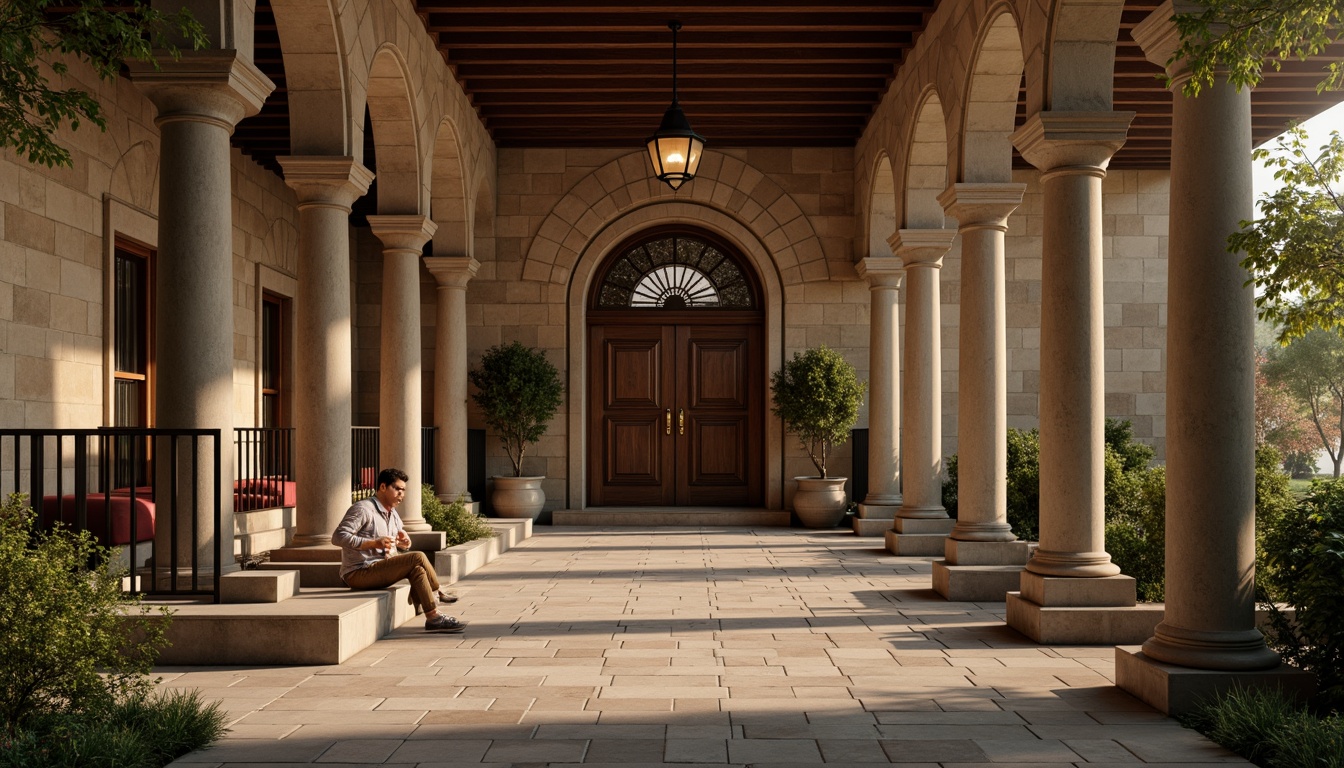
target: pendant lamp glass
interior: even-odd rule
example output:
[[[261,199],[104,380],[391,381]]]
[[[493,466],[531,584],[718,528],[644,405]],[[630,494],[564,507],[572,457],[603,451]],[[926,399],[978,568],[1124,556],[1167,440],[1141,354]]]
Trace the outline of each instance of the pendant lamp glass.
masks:
[[[682,27],[678,21],[670,21],[667,26],[673,31],[673,98],[658,129],[646,142],[649,155],[656,177],[676,190],[685,182],[694,178],[702,155],[705,140],[692,130],[677,98],[676,47],[676,33]]]

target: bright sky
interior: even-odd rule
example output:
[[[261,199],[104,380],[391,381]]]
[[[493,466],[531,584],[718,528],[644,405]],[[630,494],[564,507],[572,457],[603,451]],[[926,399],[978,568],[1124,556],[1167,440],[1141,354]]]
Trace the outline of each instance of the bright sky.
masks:
[[[1344,137],[1344,101],[1303,124],[1308,131],[1309,139],[1307,145],[1314,154],[1318,151],[1319,147],[1327,142],[1331,131],[1337,131]],[[1261,160],[1254,163],[1254,182],[1255,194],[1257,201],[1262,194],[1274,187],[1273,169],[1266,169]],[[1275,140],[1271,140],[1264,145],[1267,148],[1275,146]]]

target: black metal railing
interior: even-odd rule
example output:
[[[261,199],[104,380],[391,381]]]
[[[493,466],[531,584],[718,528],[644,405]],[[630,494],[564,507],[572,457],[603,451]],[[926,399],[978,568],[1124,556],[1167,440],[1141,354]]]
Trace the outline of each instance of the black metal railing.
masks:
[[[295,505],[293,449],[294,428],[234,428],[235,455],[234,512],[243,512],[280,507],[291,507]]]
[[[138,428],[103,428],[95,429],[0,429],[0,496],[24,492],[42,527],[62,526],[91,533],[102,545],[123,549],[129,569],[127,591],[146,594],[209,595],[218,603],[226,538],[232,555],[232,531],[222,536],[221,432],[217,430]]]
[[[352,428],[352,491],[356,498],[363,498],[376,490],[376,476],[381,469],[379,439],[380,427],[356,426]],[[435,485],[435,451],[437,427],[429,426],[421,428],[421,441],[422,455],[419,482]]]

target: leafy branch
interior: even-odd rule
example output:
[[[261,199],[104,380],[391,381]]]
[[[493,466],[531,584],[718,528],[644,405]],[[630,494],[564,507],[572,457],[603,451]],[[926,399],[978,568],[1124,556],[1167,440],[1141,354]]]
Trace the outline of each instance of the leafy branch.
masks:
[[[139,61],[157,66],[156,52],[164,51],[176,60],[181,53],[174,41],[180,38],[197,50],[208,45],[204,29],[185,8],[168,15],[139,0],[127,10],[111,11],[95,0],[78,0],[71,10],[67,1],[57,13],[54,0],[6,0],[0,3],[0,147],[10,147],[33,164],[70,166],[72,161],[69,151],[57,142],[54,135],[66,126],[76,131],[85,120],[106,131],[106,118],[96,97],[79,88],[52,88],[47,75],[66,76],[70,59],[86,63],[101,81],[114,80],[125,61]]]

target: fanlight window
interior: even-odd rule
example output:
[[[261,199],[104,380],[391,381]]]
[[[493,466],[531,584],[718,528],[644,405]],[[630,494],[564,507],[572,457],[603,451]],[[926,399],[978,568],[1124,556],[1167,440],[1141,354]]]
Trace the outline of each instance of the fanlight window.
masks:
[[[751,308],[753,304],[752,290],[739,265],[714,245],[698,238],[682,235],[668,235],[637,244],[620,255],[608,271],[598,296],[598,307],[607,309],[626,308]]]

